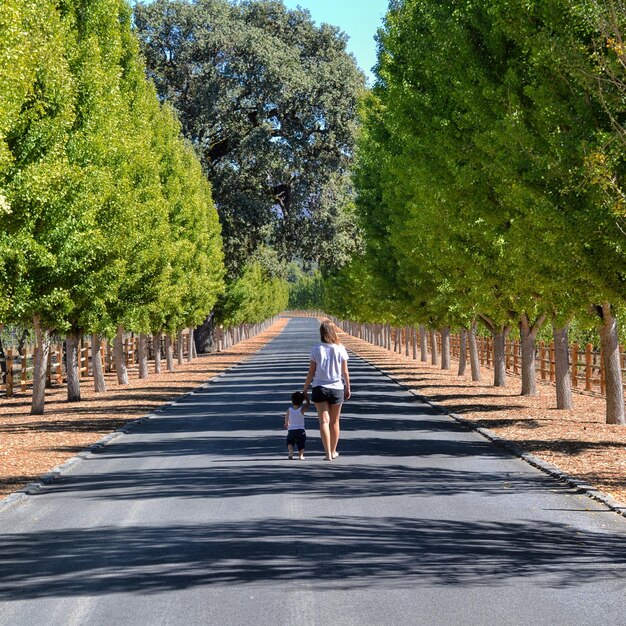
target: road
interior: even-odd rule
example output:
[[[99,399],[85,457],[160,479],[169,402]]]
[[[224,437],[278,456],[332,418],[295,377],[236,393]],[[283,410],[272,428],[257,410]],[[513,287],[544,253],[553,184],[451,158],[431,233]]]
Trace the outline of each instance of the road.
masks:
[[[324,463],[315,418],[309,418],[307,460],[287,460],[282,423],[291,392],[301,387],[307,369],[309,348],[319,338],[315,319],[292,319],[284,332],[260,352],[85,459],[61,479],[0,512],[0,624],[13,626],[202,624],[209,625],[492,625],[625,623],[626,619],[626,520],[508,454],[428,406],[357,357],[350,359],[354,397],[344,407],[339,459]]]

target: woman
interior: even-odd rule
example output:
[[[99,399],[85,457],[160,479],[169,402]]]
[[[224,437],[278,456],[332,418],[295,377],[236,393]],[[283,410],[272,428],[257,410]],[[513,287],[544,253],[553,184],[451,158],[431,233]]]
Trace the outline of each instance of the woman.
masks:
[[[345,348],[340,342],[333,325],[326,320],[320,327],[320,334],[321,342],[313,347],[310,356],[310,365],[303,392],[307,396],[309,386],[312,384],[312,398],[317,410],[320,426],[320,433],[325,452],[325,460],[331,461],[338,456],[337,448],[340,432],[339,420],[343,401],[350,399],[350,382],[347,362],[349,357]]]

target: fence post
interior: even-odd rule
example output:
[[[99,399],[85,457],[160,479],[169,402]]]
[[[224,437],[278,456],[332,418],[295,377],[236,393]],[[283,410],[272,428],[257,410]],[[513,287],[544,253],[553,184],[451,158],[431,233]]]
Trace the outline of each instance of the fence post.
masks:
[[[62,344],[57,344],[57,352],[58,358],[57,356],[56,377],[56,382],[61,386],[63,382],[62,367],[63,353],[63,349]]]
[[[53,351],[51,346],[48,351],[48,354],[46,366],[46,381],[45,385],[47,389],[52,386],[52,355]]]
[[[21,375],[20,379],[21,385],[20,387],[22,392],[26,392],[27,388],[27,351],[26,346],[21,356]]]
[[[84,378],[88,376],[89,368],[89,349],[87,346],[90,344],[86,341],[85,344],[80,350],[80,377]]]
[[[518,355],[519,351],[519,343],[516,339],[513,342],[513,370],[514,374],[518,374],[519,372],[519,359]]]
[[[545,354],[546,353],[545,346],[545,342],[541,340],[539,345],[540,363],[540,370],[541,380],[546,380]]]
[[[574,388],[578,388],[578,353],[579,347],[577,343],[573,343],[572,346],[571,361],[572,371],[571,375],[572,385]]]
[[[585,358],[585,391],[592,391],[592,357],[593,345],[589,343],[586,345]]]
[[[550,342],[549,347],[549,361],[550,383],[554,383],[556,379],[555,364],[555,357],[554,342]]]
[[[14,359],[13,354],[13,349],[9,348],[7,351],[7,366],[6,389],[6,396],[10,398],[13,396],[14,387],[13,364]]]

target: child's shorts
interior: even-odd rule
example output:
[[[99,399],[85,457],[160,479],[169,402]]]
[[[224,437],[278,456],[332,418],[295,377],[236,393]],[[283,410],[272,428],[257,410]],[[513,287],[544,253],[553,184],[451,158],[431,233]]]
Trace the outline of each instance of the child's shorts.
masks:
[[[305,449],[306,433],[304,429],[294,429],[288,431],[287,438],[287,445],[295,445],[299,451]]]

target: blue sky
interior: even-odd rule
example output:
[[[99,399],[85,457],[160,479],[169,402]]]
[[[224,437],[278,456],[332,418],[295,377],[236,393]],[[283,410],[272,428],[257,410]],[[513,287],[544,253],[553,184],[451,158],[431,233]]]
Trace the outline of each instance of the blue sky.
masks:
[[[373,79],[370,69],[376,63],[376,47],[374,36],[388,7],[388,0],[283,0],[285,5],[290,8],[302,7],[309,10],[314,20],[318,23],[325,22],[340,27],[350,38],[348,48],[355,56],[359,65],[368,76],[372,83]]]

